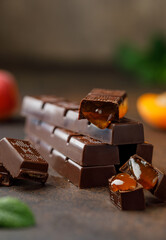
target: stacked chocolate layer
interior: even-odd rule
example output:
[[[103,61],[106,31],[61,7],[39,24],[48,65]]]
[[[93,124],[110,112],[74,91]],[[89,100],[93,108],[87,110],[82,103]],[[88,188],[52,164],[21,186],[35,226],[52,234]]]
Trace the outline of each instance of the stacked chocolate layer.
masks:
[[[28,138],[35,146],[52,167],[55,170],[61,175],[65,177],[78,187],[83,188],[102,186],[107,186],[109,178],[116,174],[117,170],[128,160],[131,155],[137,154],[145,159],[146,161],[151,162],[152,158],[153,146],[148,143],[144,143],[144,137],[143,126],[141,123],[126,118],[111,120],[110,124],[104,129],[99,128],[85,119],[78,120],[79,116],[79,105],[54,96],[41,96],[37,97],[25,96],[22,107],[22,113],[26,118],[26,123],[25,130]],[[117,110],[116,106],[113,105],[112,108]],[[115,115],[117,119],[117,113]]]

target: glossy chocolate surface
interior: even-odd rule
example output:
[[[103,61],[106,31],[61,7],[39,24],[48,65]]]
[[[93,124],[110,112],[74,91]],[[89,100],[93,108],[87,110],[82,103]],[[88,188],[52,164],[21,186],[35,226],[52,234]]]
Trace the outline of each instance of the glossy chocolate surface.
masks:
[[[142,123],[132,120],[125,118],[123,118],[117,122],[112,122],[108,128],[104,129],[100,129],[93,124],[89,123],[87,119],[78,120],[78,105],[74,103],[65,101],[60,101],[57,103],[46,103],[41,100],[37,99],[36,97],[30,97],[26,96],[28,97],[24,97],[22,108],[22,114],[29,117],[30,116],[39,118],[41,120],[56,126],[64,128],[81,134],[89,136],[95,139],[99,140],[104,143],[107,143],[113,145],[120,145],[129,144],[144,143],[144,132]],[[40,100],[40,104],[39,103]]]
[[[110,180],[109,181],[109,186],[111,191],[115,192],[119,191],[123,191],[134,190],[136,188],[137,184],[136,180],[130,175],[126,173],[120,173],[116,175]]]
[[[107,186],[108,184],[108,179],[116,173],[115,167],[111,165],[105,166],[99,166],[83,167],[73,161],[62,154],[56,150],[51,148],[52,147],[42,141],[37,141],[34,137],[28,136],[31,141],[41,154],[41,155],[45,157],[51,167],[58,173],[72,182],[72,183],[80,188],[87,188],[103,186]]]
[[[125,91],[113,90],[98,89],[94,89],[84,98],[83,98],[80,104],[79,115],[79,119],[83,119],[85,118],[92,123],[98,127],[102,129],[104,129],[109,126],[110,122],[114,120],[118,120],[119,118],[119,107],[122,102],[123,102],[127,95]]]
[[[158,179],[156,183],[152,189],[150,189],[148,190],[158,198],[163,201],[166,201],[166,177],[164,173],[163,173],[158,169],[150,164],[142,158],[141,157],[137,155],[133,155],[132,158],[141,161],[144,165],[148,165],[152,168],[154,169],[154,170],[157,174]],[[122,172],[124,172],[132,175],[132,173],[130,165],[130,158],[119,170]],[[137,170],[139,174],[140,172],[139,168],[138,167]]]
[[[74,132],[53,126],[44,122],[42,122],[36,119],[31,119],[26,119],[25,132],[29,135],[35,135],[42,140],[46,142],[54,148],[77,163],[82,166],[95,166],[114,165],[114,164],[118,165],[120,164],[118,147],[107,144],[102,143],[99,141],[91,138],[87,136],[84,136]]]
[[[137,185],[133,190],[123,191],[115,191],[117,192],[112,191],[110,187],[109,188],[110,190],[110,197],[111,201],[118,209],[123,210],[144,210],[145,208],[145,202],[144,197],[143,188],[138,182]],[[113,176],[110,180],[109,178],[109,187],[110,185],[112,181],[112,180],[115,176]]]
[[[22,140],[6,138],[3,138],[0,142],[0,155],[1,161],[3,165],[11,175],[14,178],[31,180],[40,182],[44,183],[47,179],[48,175],[47,171],[48,169],[48,164],[44,159],[30,143],[30,142]]]

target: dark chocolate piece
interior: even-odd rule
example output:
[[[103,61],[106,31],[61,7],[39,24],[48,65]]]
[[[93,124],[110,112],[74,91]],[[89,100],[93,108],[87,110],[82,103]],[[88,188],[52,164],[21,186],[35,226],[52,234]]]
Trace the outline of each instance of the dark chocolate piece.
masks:
[[[45,158],[48,162],[49,164],[54,170],[80,188],[87,188],[103,186],[107,186],[108,184],[108,179],[116,173],[115,167],[111,165],[105,166],[99,166],[83,167],[76,163],[59,152],[47,144],[42,141],[33,140],[35,138],[30,136],[30,139],[38,150]]]
[[[27,141],[20,140],[16,139],[7,138],[3,138],[0,142],[0,158],[3,165],[9,172],[13,178],[22,179],[27,179],[43,183],[45,183],[47,179],[48,175],[47,171],[48,169],[48,164],[32,145]]]
[[[127,162],[130,157],[131,156],[135,154],[139,155],[140,156],[146,160],[147,162],[152,163],[153,149],[153,145],[149,143],[145,142],[146,143],[136,144],[122,145],[118,146],[119,150],[120,161],[120,165],[117,167],[120,167]]]
[[[122,191],[116,191],[116,192],[111,190],[110,185],[112,181],[112,179],[116,176],[114,176],[110,179],[109,179],[110,197],[111,200],[114,205],[121,210],[144,210],[145,208],[145,202],[144,197],[143,188],[138,182],[136,188],[132,190]]]
[[[147,162],[152,163],[153,151],[153,145],[147,142],[141,144],[137,144],[136,153],[138,155],[147,161]]]
[[[89,137],[78,134],[71,131],[56,127],[53,126],[44,122],[42,122],[36,119],[30,119],[30,118],[26,120],[25,132],[29,135],[35,135],[42,140],[46,142],[54,148],[77,163],[82,166],[88,166],[109,165],[120,164],[118,147],[102,143],[100,141],[93,139]]]
[[[151,189],[145,185],[147,181],[146,178],[149,178],[149,172],[144,172],[142,175],[141,169],[138,165],[138,168],[135,163],[134,163],[136,171],[138,171],[138,175],[136,172],[137,181],[142,181],[142,182],[146,189],[147,189],[154,195],[158,198],[163,201],[166,201],[166,177],[164,173],[163,173],[158,169],[150,164],[141,157],[135,154],[136,155],[131,156],[129,160],[119,169],[122,172],[124,172],[134,176],[133,173],[133,169],[132,171],[131,166],[134,165],[130,162],[133,160],[138,161],[144,166],[148,166],[153,169],[154,172],[156,172],[156,176],[158,179],[156,182],[155,175],[154,176],[154,180],[152,181],[152,185],[153,187]],[[153,186],[153,182],[155,185]],[[151,179],[153,179],[152,176]],[[149,184],[149,181],[148,182]]]
[[[2,163],[0,163],[0,185],[4,186],[8,186],[12,185],[13,181],[13,179],[9,172],[5,169]]]
[[[98,127],[102,129],[104,129],[109,126],[112,121],[114,120],[114,121],[118,120],[123,117],[127,111],[127,95],[125,91],[115,90],[95,89],[94,89],[84,98],[83,98],[80,104],[79,115],[79,119],[86,119]],[[123,112],[122,113],[121,108],[123,108]],[[124,100],[126,100],[126,103],[124,103]]]
[[[86,119],[78,120],[78,107],[76,104],[62,101],[54,104],[50,103],[44,103],[41,98],[39,105],[39,100],[34,97],[24,97],[22,108],[22,115],[27,116],[37,117],[41,120],[54,125],[55,126],[61,127],[81,134],[89,136],[102,142],[114,145],[135,144],[144,142],[144,132],[142,123],[125,118],[123,118],[117,122],[112,122],[108,128],[104,129],[100,129],[93,124],[90,124]],[[39,106],[43,106],[42,108]]]

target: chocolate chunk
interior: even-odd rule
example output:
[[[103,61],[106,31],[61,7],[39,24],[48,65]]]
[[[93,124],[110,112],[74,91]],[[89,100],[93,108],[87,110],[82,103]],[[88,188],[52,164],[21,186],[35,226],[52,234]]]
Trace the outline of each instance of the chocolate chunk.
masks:
[[[164,173],[163,173],[158,169],[150,164],[142,158],[139,156],[135,154],[136,155],[131,156],[129,160],[119,169],[122,172],[124,172],[129,174],[135,177],[136,180],[146,189],[147,189],[158,198],[163,201],[166,201],[166,177]]]
[[[5,169],[2,163],[0,163],[0,185],[4,186],[8,186],[12,185],[13,181],[13,179],[9,172]]]
[[[112,202],[115,206],[121,210],[144,210],[145,208],[145,202],[144,197],[143,188],[138,182],[135,187],[135,184],[132,190],[129,186],[128,184],[129,189],[127,190],[119,190],[115,191],[112,187],[113,182],[114,183],[116,176],[114,176],[110,179],[109,180],[110,198]],[[126,178],[124,178],[123,184],[127,184],[128,179]],[[121,184],[122,183],[117,181],[117,184]],[[121,179],[123,179],[122,177]]]
[[[153,145],[147,142],[141,144],[137,144],[136,153],[138,155],[147,161],[147,162],[152,163],[153,151]],[[133,155],[132,153],[130,156]]]
[[[107,186],[108,182],[108,179],[116,173],[114,165],[100,166],[83,167],[71,160],[61,153],[54,149],[50,146],[42,141],[35,143],[38,141],[33,139],[35,138],[30,136],[29,137],[34,144],[38,151],[43,155],[50,165],[54,170],[80,188],[87,188],[103,186]]]
[[[146,160],[147,162],[151,163],[152,161],[153,149],[153,145],[149,143],[145,142],[146,143],[136,144],[122,145],[118,146],[119,150],[120,161],[120,165],[117,167],[120,167],[127,162],[130,157],[131,156],[135,154],[139,155],[140,156]]]
[[[119,157],[119,152],[118,147],[102,143],[99,141],[91,138],[87,136],[84,136],[74,132],[53,126],[44,122],[42,122],[36,119],[30,119],[30,118],[26,120],[25,132],[29,135],[35,135],[42,140],[46,142],[54,148],[77,163],[82,166],[88,166],[109,165],[120,164]]]
[[[0,142],[0,155],[1,161],[3,165],[9,172],[13,178],[31,180],[43,183],[45,183],[47,179],[48,175],[47,171],[48,169],[48,164],[32,145],[27,141],[20,140],[16,139],[7,138],[3,138]]]
[[[118,120],[118,119],[123,117],[126,113],[128,108],[127,99],[127,95],[125,91],[115,90],[95,89],[94,89],[84,98],[83,98],[80,104],[79,115],[79,119],[83,119],[85,118],[92,123],[98,127],[102,129],[104,129],[108,127],[112,121]]]
[[[102,142],[114,145],[135,144],[144,142],[144,132],[142,123],[125,118],[120,119],[118,122],[112,122],[108,128],[104,129],[100,129],[93,124],[90,124],[87,119],[78,120],[78,108],[77,104],[62,101],[54,104],[46,102],[43,107],[42,103],[45,103],[40,99],[40,104],[36,105],[36,101],[39,102],[39,100],[34,97],[25,97],[23,102],[22,109],[22,115],[30,117],[28,116],[36,117],[42,120],[55,126],[64,128],[81,134],[89,136]]]

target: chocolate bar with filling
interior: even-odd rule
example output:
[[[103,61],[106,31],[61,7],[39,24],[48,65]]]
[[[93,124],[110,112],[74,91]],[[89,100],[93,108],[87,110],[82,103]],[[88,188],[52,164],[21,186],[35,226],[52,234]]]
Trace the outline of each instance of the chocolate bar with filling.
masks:
[[[115,165],[113,164],[120,165],[118,146],[111,145],[102,143],[99,141],[86,136],[81,135],[77,133],[57,127],[51,125],[40,121],[36,119],[31,119],[26,119],[25,132],[29,135],[35,135],[42,140],[46,142],[54,148],[77,163],[82,166]]]
[[[48,169],[48,164],[32,145],[27,141],[15,139],[7,138],[3,138],[0,142],[0,158],[2,163],[5,168],[10,174],[14,179],[25,179],[39,182],[44,183],[46,182],[48,175],[47,171]]]
[[[108,128],[102,129],[98,128],[93,124],[89,123],[87,119],[78,120],[78,105],[74,103],[65,101],[60,101],[56,103],[50,103],[42,101],[42,96],[39,101],[39,98],[26,96],[28,97],[24,97],[22,108],[22,114],[25,116],[30,117],[30,116],[39,118],[41,120],[51,124],[55,126],[59,127],[85,135],[89,136],[102,142],[114,145],[135,144],[144,142],[144,135],[143,124],[139,122],[125,118],[120,119],[118,122],[112,122]]]
[[[79,187],[80,188],[87,188],[96,187],[107,186],[108,183],[108,179],[112,176],[116,174],[115,166],[111,165],[103,166],[99,166],[83,167],[76,163],[59,152],[55,149],[51,149],[53,148],[44,142],[39,140],[38,140],[31,136],[27,136],[28,138],[35,146],[41,154],[41,155],[45,157],[51,167],[58,173],[62,176],[66,178],[75,185]]]
[[[158,169],[146,161],[141,157],[135,154],[136,155],[131,156],[129,160],[119,169],[122,173],[123,172],[127,173],[131,175],[136,179],[138,183],[140,183],[143,187],[144,188],[148,190],[154,195],[158,198],[163,201],[166,201],[166,177],[164,173],[163,173]]]
[[[144,198],[143,187],[138,183],[129,175],[124,173],[123,175],[119,177],[120,174],[117,175],[112,177],[109,181],[110,198],[112,203],[118,208],[121,210],[144,210],[145,208],[145,202]]]
[[[79,119],[86,119],[98,127],[102,129],[104,129],[109,126],[112,121],[116,121],[123,117],[126,113],[128,108],[127,99],[127,95],[125,91],[117,90],[94,89],[93,89],[85,98],[83,98],[80,104],[79,113]]]

